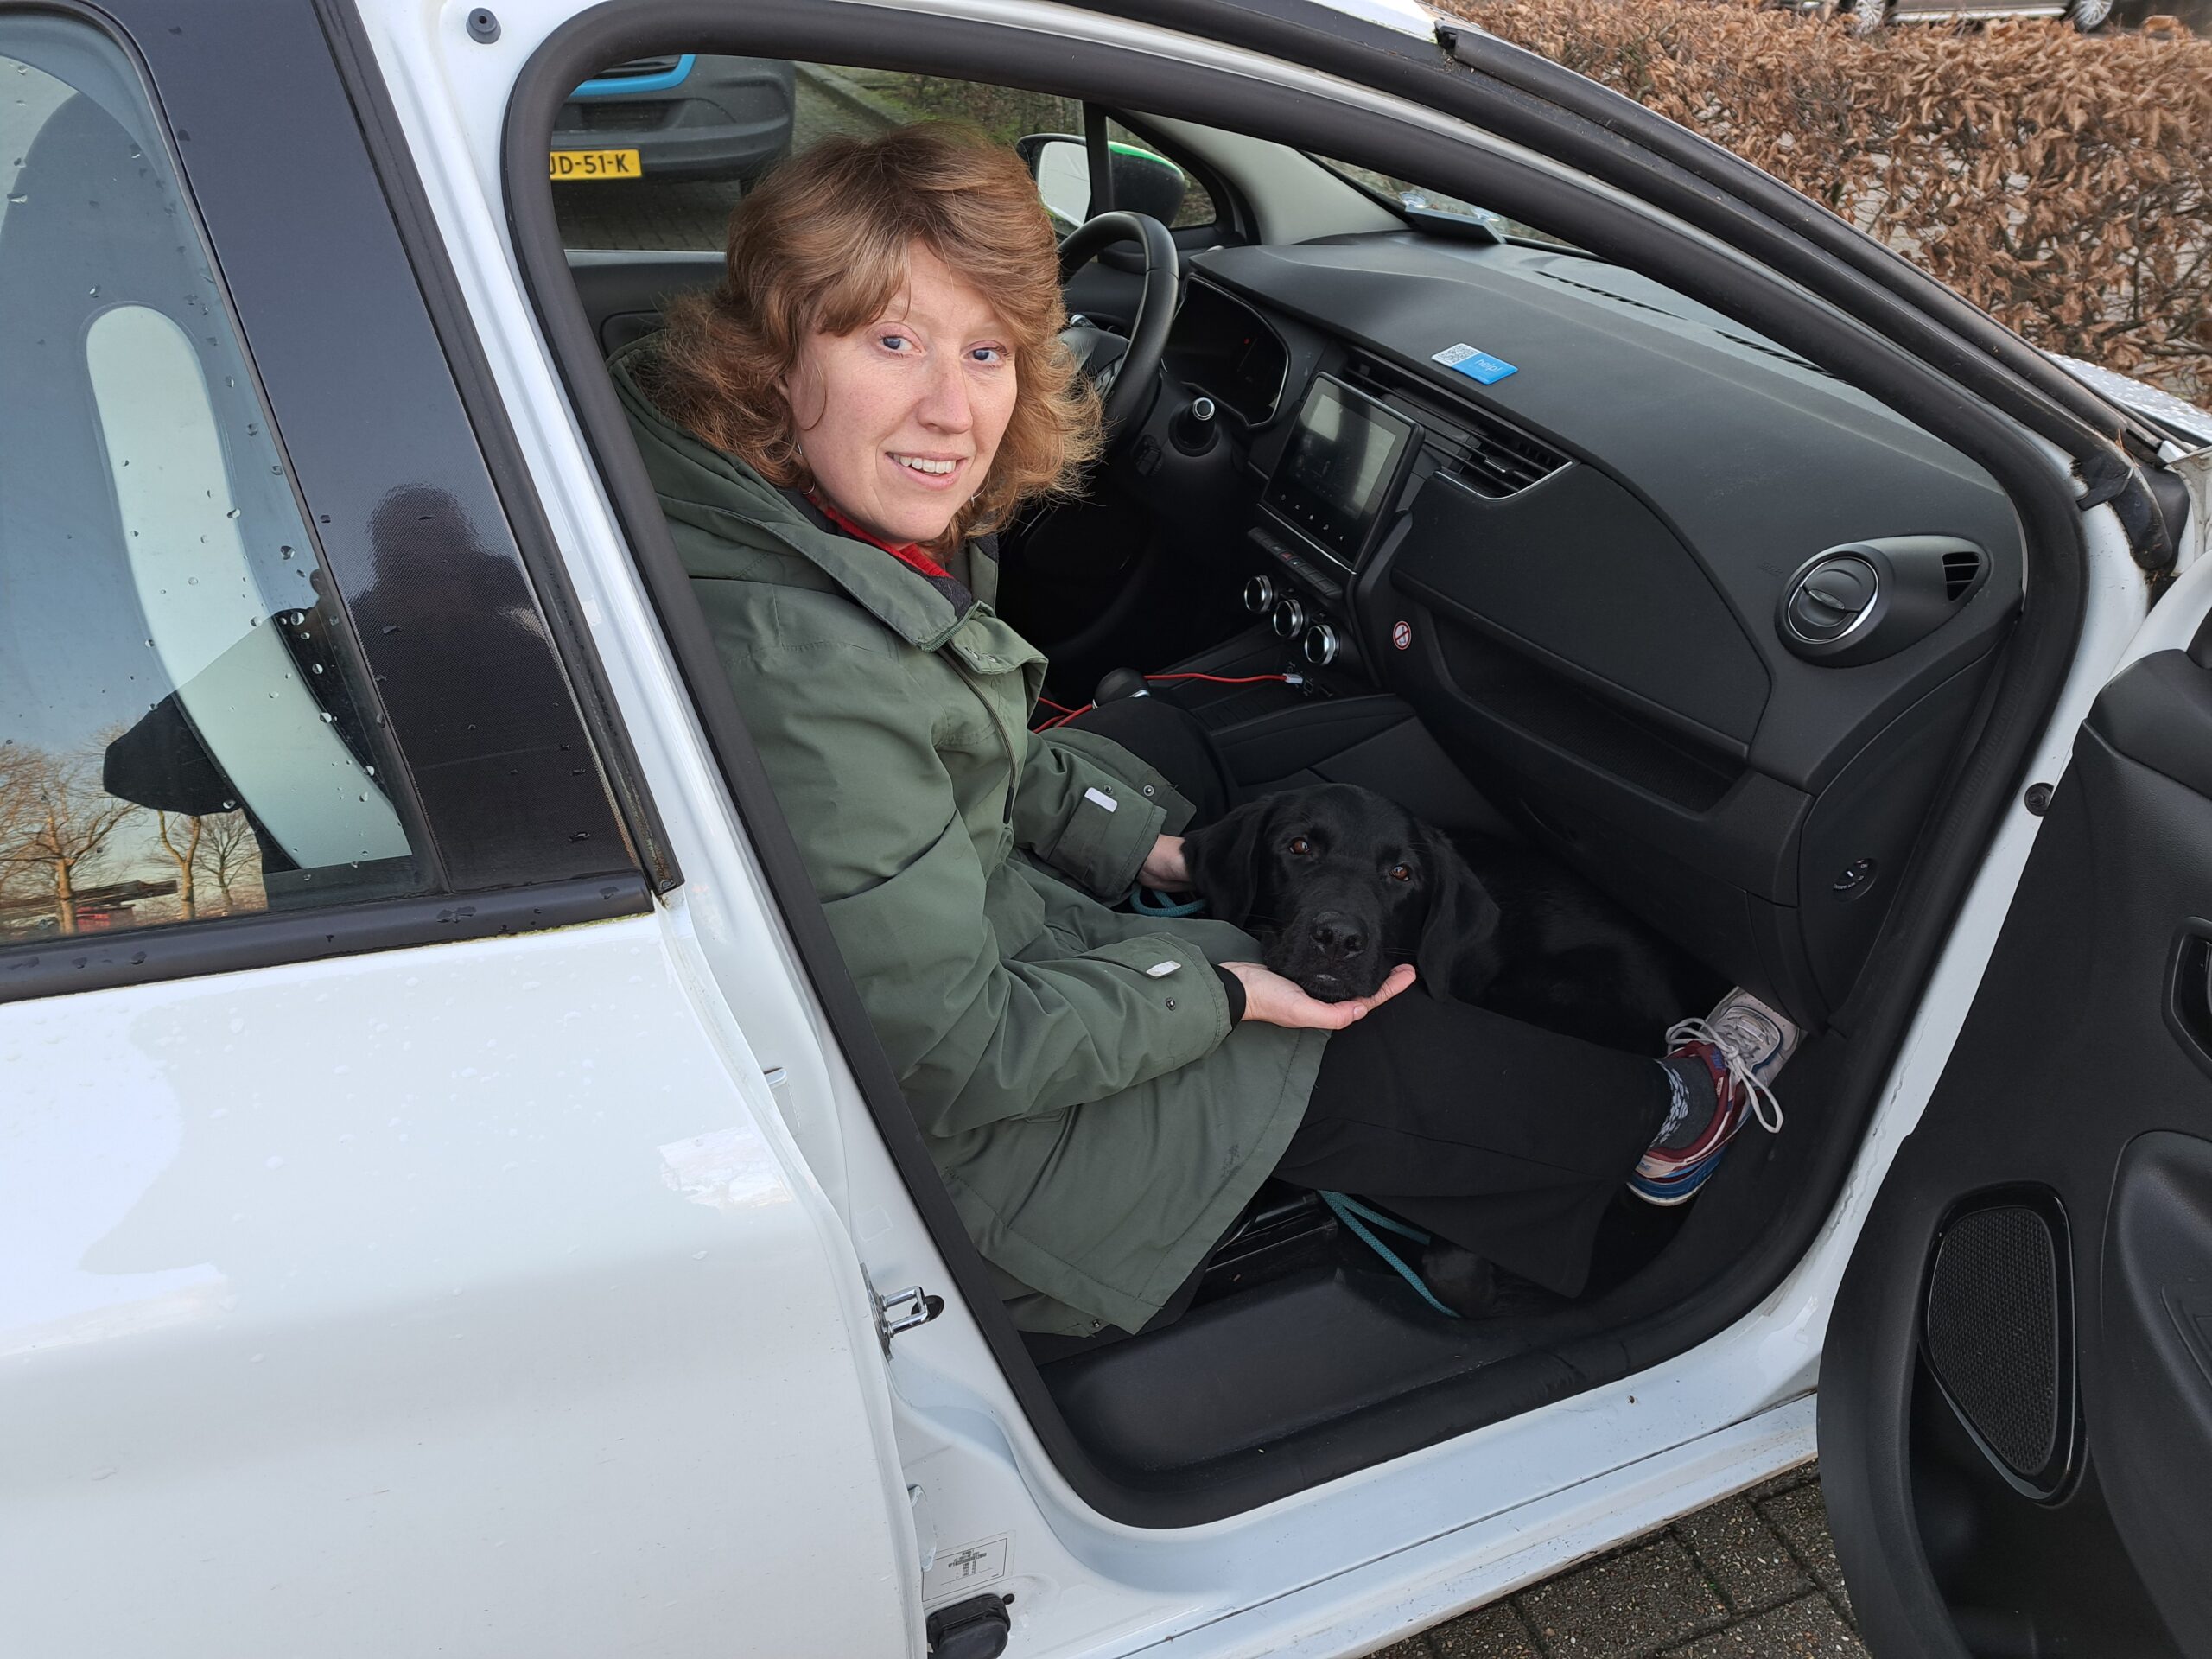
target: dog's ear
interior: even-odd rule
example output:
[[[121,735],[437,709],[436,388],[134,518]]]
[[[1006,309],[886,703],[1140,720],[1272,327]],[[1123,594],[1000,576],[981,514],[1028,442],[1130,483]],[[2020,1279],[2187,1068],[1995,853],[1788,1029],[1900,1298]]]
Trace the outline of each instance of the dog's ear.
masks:
[[[1241,926],[1250,918],[1262,899],[1264,840],[1274,811],[1271,800],[1264,798],[1240,806],[1185,837],[1184,854],[1193,887],[1206,899],[1210,916]]]
[[[1472,1003],[1493,980],[1502,962],[1497,939],[1501,917],[1498,906],[1456,848],[1442,834],[1425,827],[1421,856],[1432,892],[1416,950],[1415,966],[1431,996]]]

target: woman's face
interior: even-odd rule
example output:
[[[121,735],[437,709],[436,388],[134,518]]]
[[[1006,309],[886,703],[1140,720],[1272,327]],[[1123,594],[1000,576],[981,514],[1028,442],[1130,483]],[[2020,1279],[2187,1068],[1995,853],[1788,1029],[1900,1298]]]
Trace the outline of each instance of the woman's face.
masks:
[[[844,515],[887,543],[934,543],[982,485],[1014,409],[1016,390],[1012,338],[983,296],[924,247],[907,251],[908,287],[872,322],[846,335],[816,333],[806,341],[785,387],[803,454],[820,493]]]

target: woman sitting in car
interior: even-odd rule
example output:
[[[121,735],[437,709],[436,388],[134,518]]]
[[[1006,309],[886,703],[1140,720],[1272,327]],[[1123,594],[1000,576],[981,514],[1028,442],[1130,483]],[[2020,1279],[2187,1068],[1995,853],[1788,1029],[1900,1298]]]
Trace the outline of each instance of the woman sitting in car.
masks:
[[[1096,399],[1057,334],[1065,323],[1053,234],[1032,181],[1014,155],[961,128],[935,124],[820,144],[772,174],[734,214],[723,283],[671,306],[664,331],[619,354],[612,366],[640,448],[743,713],[848,965],[960,1215],[1026,1328],[1072,1334],[1143,1327],[1167,1309],[1268,1175],[1380,1203],[1462,1250],[1566,1295],[1582,1288],[1598,1220],[1624,1181],[1665,1202],[1695,1190],[1795,1039],[1779,1016],[1734,998],[1662,1063],[1610,1051],[1420,993],[1402,964],[1370,997],[1324,1003],[1261,965],[1255,940],[1218,920],[1160,918],[1113,907],[1133,886],[1188,887],[1179,834],[1217,777],[1193,723],[1159,699],[1138,700],[1109,736],[1085,725],[1030,731],[1045,659],[997,614],[994,531],[1027,504],[1071,491],[1101,446]]]

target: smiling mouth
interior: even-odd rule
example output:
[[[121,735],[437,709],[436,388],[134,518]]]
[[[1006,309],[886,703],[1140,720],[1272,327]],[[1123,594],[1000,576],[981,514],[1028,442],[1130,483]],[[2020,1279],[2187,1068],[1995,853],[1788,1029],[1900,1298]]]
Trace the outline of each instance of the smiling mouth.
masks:
[[[925,480],[938,481],[950,480],[965,463],[961,458],[935,458],[891,454],[887,458],[902,472]]]

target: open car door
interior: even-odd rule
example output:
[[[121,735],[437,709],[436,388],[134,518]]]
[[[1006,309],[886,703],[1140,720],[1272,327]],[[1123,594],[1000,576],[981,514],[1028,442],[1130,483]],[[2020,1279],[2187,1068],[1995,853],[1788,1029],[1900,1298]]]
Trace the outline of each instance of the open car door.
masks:
[[[1827,1334],[1821,1383],[1820,1449],[1834,1531],[1853,1600],[1876,1656],[2212,1656],[2212,624],[2186,646],[2141,654],[2105,687],[2074,746],[1967,1023],[1923,1116],[1899,1150],[1862,1233]],[[2167,607],[2202,608],[2200,582],[2183,582],[2152,618],[2174,639],[2195,626]]]

